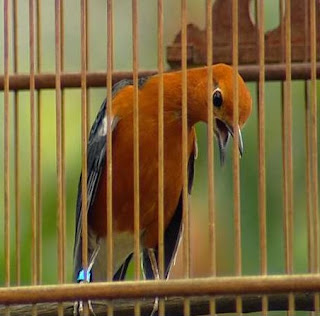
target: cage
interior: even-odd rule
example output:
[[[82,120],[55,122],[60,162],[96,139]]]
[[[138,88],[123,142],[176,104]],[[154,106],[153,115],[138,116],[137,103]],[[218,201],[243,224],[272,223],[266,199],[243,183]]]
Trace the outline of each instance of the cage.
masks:
[[[0,315],[73,315],[75,302],[84,301],[84,314],[90,313],[86,301],[91,300],[95,315],[150,315],[151,310],[160,315],[203,315],[225,313],[300,313],[319,312],[320,270],[319,246],[318,105],[320,65],[320,2],[316,0],[214,0],[148,1],[28,0],[0,0],[0,47],[0,113],[2,125],[1,133],[1,185],[0,221],[3,228],[0,249]],[[113,225],[108,225],[106,271],[105,282],[74,283],[72,279],[76,204],[79,175],[87,175],[89,131],[105,98],[108,104],[106,112],[106,143],[112,143],[112,86],[124,79],[132,79],[133,111],[133,174],[127,176],[133,180],[134,230],[133,258],[124,281],[113,283]],[[188,106],[188,71],[196,67],[209,66],[219,63],[230,64],[234,71],[231,79],[234,110],[238,114],[240,104],[239,85],[236,75],[238,71],[248,85],[253,101],[252,113],[242,132],[245,151],[240,161],[238,131],[226,150],[226,164],[221,168],[219,160],[219,147],[214,140],[215,123],[213,109],[208,107],[208,124],[196,124],[199,154],[195,162],[195,172],[192,194],[188,193],[188,156],[187,150]],[[139,177],[140,170],[147,167],[141,164],[139,147],[141,128],[140,115],[139,78],[158,76],[157,96],[154,101],[158,117],[158,137],[153,138],[158,150],[157,196],[155,201],[158,212],[158,280],[144,280],[140,262],[142,258],[139,229],[141,222],[140,206],[145,197],[138,188],[144,180]],[[164,269],[165,155],[164,149],[168,139],[164,137],[165,73],[174,73],[181,68],[181,145],[182,201],[183,232],[175,263],[167,281]],[[110,184],[106,190],[107,219],[109,224],[115,215]],[[106,159],[107,183],[113,183],[114,159]],[[88,196],[88,184],[84,180],[79,188],[85,206]],[[212,81],[203,90],[207,104],[212,103]],[[84,237],[88,234],[87,206],[81,223]],[[82,253],[82,266],[88,267],[88,253]],[[113,146],[106,146],[106,157],[112,157]]]

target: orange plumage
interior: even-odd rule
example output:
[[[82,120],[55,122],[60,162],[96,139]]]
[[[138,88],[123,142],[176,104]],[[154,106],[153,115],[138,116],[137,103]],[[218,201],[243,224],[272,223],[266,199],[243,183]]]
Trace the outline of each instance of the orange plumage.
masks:
[[[144,80],[139,89],[139,123],[140,185],[140,207],[141,241],[142,248],[156,248],[158,240],[158,124],[158,84],[159,78],[157,75]],[[113,224],[114,234],[125,232],[133,234],[134,197],[133,190],[133,86],[129,84],[121,88],[113,97],[112,108],[113,118],[117,118],[117,123],[113,130],[112,156],[113,160]],[[194,125],[200,121],[207,122],[208,106],[213,106],[213,110],[216,128],[215,132],[219,143],[222,162],[224,157],[224,150],[230,134],[233,134],[233,90],[232,81],[233,72],[232,67],[222,64],[212,66],[213,80],[213,96],[212,103],[208,105],[207,100],[207,75],[208,71],[206,67],[187,70],[188,142],[188,157],[193,157],[195,153],[196,142]],[[170,225],[178,207],[182,190],[182,72],[178,71],[164,74],[164,209],[165,215],[164,224],[166,228]],[[89,204],[88,223],[92,233],[98,238],[104,239],[107,233],[106,184],[105,161],[101,169],[92,200]],[[239,131],[248,118],[251,112],[251,96],[242,78],[238,74],[239,92]],[[124,260],[133,250],[129,251],[119,262],[114,262],[114,273],[118,270]],[[181,235],[177,233],[177,238],[171,242],[176,244]],[[80,265],[76,264],[75,272],[77,275]],[[240,139],[239,148],[242,153],[242,139]],[[120,244],[115,244],[114,249],[115,253]],[[170,244],[171,234],[167,239]],[[171,253],[173,258],[176,249]],[[167,266],[167,274],[171,268]],[[178,223],[176,229],[180,229]]]

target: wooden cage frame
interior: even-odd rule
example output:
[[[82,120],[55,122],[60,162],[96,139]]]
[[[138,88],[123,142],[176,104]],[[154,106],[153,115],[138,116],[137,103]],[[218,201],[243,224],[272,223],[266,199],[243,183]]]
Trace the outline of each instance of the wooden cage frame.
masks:
[[[139,264],[135,264],[135,281],[114,283],[110,282],[95,284],[65,284],[65,275],[63,263],[65,259],[65,179],[63,107],[64,88],[81,87],[82,133],[82,172],[85,178],[87,165],[88,119],[87,89],[91,87],[107,87],[108,105],[112,104],[111,92],[112,84],[124,78],[133,78],[135,95],[134,133],[135,137],[134,155],[135,175],[135,239],[134,256],[137,263],[140,251],[139,240],[139,207],[138,98],[138,76],[164,72],[163,20],[163,0],[158,0],[158,70],[139,72],[138,49],[138,0],[132,0],[133,72],[113,72],[113,0],[107,0],[107,70],[103,72],[89,72],[87,68],[88,43],[87,38],[87,0],[81,0],[81,71],[76,73],[64,73],[63,53],[64,49],[63,36],[64,29],[63,0],[55,0],[55,73],[45,73],[41,72],[40,13],[41,0],[29,0],[29,25],[30,73],[19,74],[16,53],[13,60],[14,72],[10,73],[10,47],[9,28],[12,8],[14,30],[17,24],[17,0],[3,0],[4,26],[4,74],[0,76],[0,88],[4,93],[4,184],[5,286],[0,288],[0,313],[15,315],[29,313],[33,315],[56,314],[57,308],[59,315],[72,313],[72,302],[78,299],[93,299],[106,300],[104,304],[97,305],[96,313],[103,314],[125,315],[134,310],[135,315],[148,315],[153,305],[153,297],[159,297],[159,315],[172,314],[194,315],[233,312],[237,313],[259,311],[266,315],[269,310],[288,310],[291,316],[295,310],[320,311],[320,275],[318,177],[317,110],[317,80],[320,76],[320,5],[317,0],[280,0],[280,11],[283,18],[278,29],[265,35],[264,28],[264,0],[255,0],[257,25],[253,25],[249,16],[249,0],[216,0],[212,6],[212,0],[206,0],[206,30],[201,30],[193,25],[187,25],[187,0],[181,0],[181,31],[167,50],[167,60],[172,67],[181,67],[183,75],[183,129],[184,201],[187,201],[187,122],[187,96],[186,73],[188,65],[212,64],[223,61],[232,64],[235,70],[240,72],[245,80],[259,82],[258,94],[259,184],[260,247],[261,253],[261,276],[249,277],[241,276],[240,187],[237,136],[233,145],[234,220],[236,244],[235,251],[236,268],[235,277],[216,277],[214,219],[215,221],[213,165],[208,163],[210,229],[212,247],[211,260],[212,277],[203,279],[190,278],[190,265],[186,263],[183,280],[163,280],[163,265],[160,264],[160,281],[140,281]],[[14,91],[15,112],[18,104],[18,90],[30,90],[31,124],[31,147],[32,273],[33,277],[31,286],[10,286],[10,145],[9,92]],[[39,190],[39,166],[41,158],[37,149],[36,135],[40,133],[36,128],[36,108],[41,111],[39,102],[35,97],[35,90],[56,89],[56,135],[58,194],[58,257],[59,285],[39,285],[39,260],[42,244],[39,232]],[[284,199],[286,275],[270,276],[267,272],[266,235],[265,121],[265,80],[282,80],[284,97],[283,120],[283,149]],[[308,168],[314,172],[308,174],[309,275],[293,275],[292,251],[293,243],[292,223],[293,219],[292,205],[293,193],[291,79],[310,80],[309,117],[307,124],[308,139],[307,150]],[[189,214],[186,206],[184,212],[184,262],[190,263],[189,245],[190,241]],[[160,262],[163,260],[163,190],[159,190],[159,248]],[[163,188],[163,120],[159,119],[159,186]],[[209,120],[208,153],[211,162],[214,158],[213,141],[213,120]],[[163,117],[163,78],[159,85],[159,117]],[[108,247],[108,279],[112,280],[112,247]],[[87,184],[82,181],[82,195],[86,206]],[[87,235],[87,218],[83,211],[83,235]],[[111,180],[112,161],[108,159],[108,184]],[[15,135],[15,155],[19,155],[19,139]],[[112,245],[112,224],[108,229],[108,244]],[[13,31],[13,49],[17,52],[17,36]],[[217,17],[223,17],[228,23],[219,25]],[[238,94],[234,93],[235,110],[237,114]],[[84,250],[83,261],[84,268],[89,262]],[[238,91],[236,76],[233,77],[234,91]],[[15,182],[19,176],[18,165],[15,165]],[[111,141],[111,125],[108,119],[108,136]],[[113,304],[118,298],[130,300]],[[112,199],[108,199],[108,209],[112,209]],[[208,102],[210,102],[210,87],[208,87]],[[108,212],[108,218],[112,219],[112,212]],[[148,298],[142,302],[135,301],[142,298]],[[111,157],[111,147],[106,154]]]

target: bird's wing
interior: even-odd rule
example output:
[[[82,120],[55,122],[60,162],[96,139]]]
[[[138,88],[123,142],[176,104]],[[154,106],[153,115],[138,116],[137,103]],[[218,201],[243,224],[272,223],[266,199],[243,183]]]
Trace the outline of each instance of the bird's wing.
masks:
[[[87,153],[87,207],[88,213],[92,211],[92,206],[94,202],[100,178],[105,166],[106,158],[106,133],[107,135],[106,115],[107,99],[102,104],[95,120],[91,128],[89,136]],[[78,273],[82,267],[82,225],[81,221],[82,215],[82,176],[80,176],[77,199],[76,212],[74,254],[74,278],[77,278]],[[123,88],[129,85],[133,85],[133,81],[129,79],[123,79],[112,87],[112,99]],[[96,245],[96,236],[94,236],[94,232],[89,227],[88,234],[88,258],[90,259],[94,250],[92,245]],[[116,116],[111,119],[111,127],[113,131],[115,129],[120,118]],[[148,78],[144,77],[145,78],[139,78],[138,83],[140,89]]]
[[[107,126],[106,121],[106,115],[107,99],[102,104],[95,120],[91,128],[87,148],[87,209],[90,213],[94,201],[100,178],[100,177],[105,166],[106,156],[106,130]],[[78,273],[81,269],[82,263],[82,225],[81,221],[82,215],[82,177],[81,174],[78,186],[78,191],[76,209],[75,235],[74,252],[74,277],[76,278]],[[112,98],[123,88],[128,85],[132,85],[132,80],[122,80],[113,86],[112,93]],[[111,119],[111,128],[114,130],[119,120],[116,116]],[[93,249],[88,248],[88,258],[90,258]]]
[[[181,239],[182,225],[183,206],[182,199],[182,191],[179,200],[175,213],[170,222],[164,233],[164,248],[165,256],[164,260],[165,274],[165,278],[167,278],[174,263],[178,247]],[[146,279],[154,279],[155,277],[149,255],[148,249],[144,249],[143,254],[143,266],[144,272]],[[194,173],[194,164],[196,153],[195,154],[196,148],[195,151],[191,153],[188,163],[188,191],[190,195],[193,183]],[[158,263],[158,247],[155,250],[155,256]]]

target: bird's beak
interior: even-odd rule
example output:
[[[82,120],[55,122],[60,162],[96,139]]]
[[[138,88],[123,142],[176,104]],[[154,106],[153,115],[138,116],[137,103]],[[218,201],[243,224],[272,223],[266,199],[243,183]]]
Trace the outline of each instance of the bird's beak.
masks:
[[[215,120],[216,123],[215,134],[217,138],[219,147],[221,165],[223,165],[225,160],[225,154],[226,148],[229,138],[230,134],[233,138],[234,136],[234,131],[232,126],[225,122],[217,118]],[[239,138],[238,142],[240,157],[242,156],[243,152],[243,142],[240,128],[238,125],[238,132]]]

